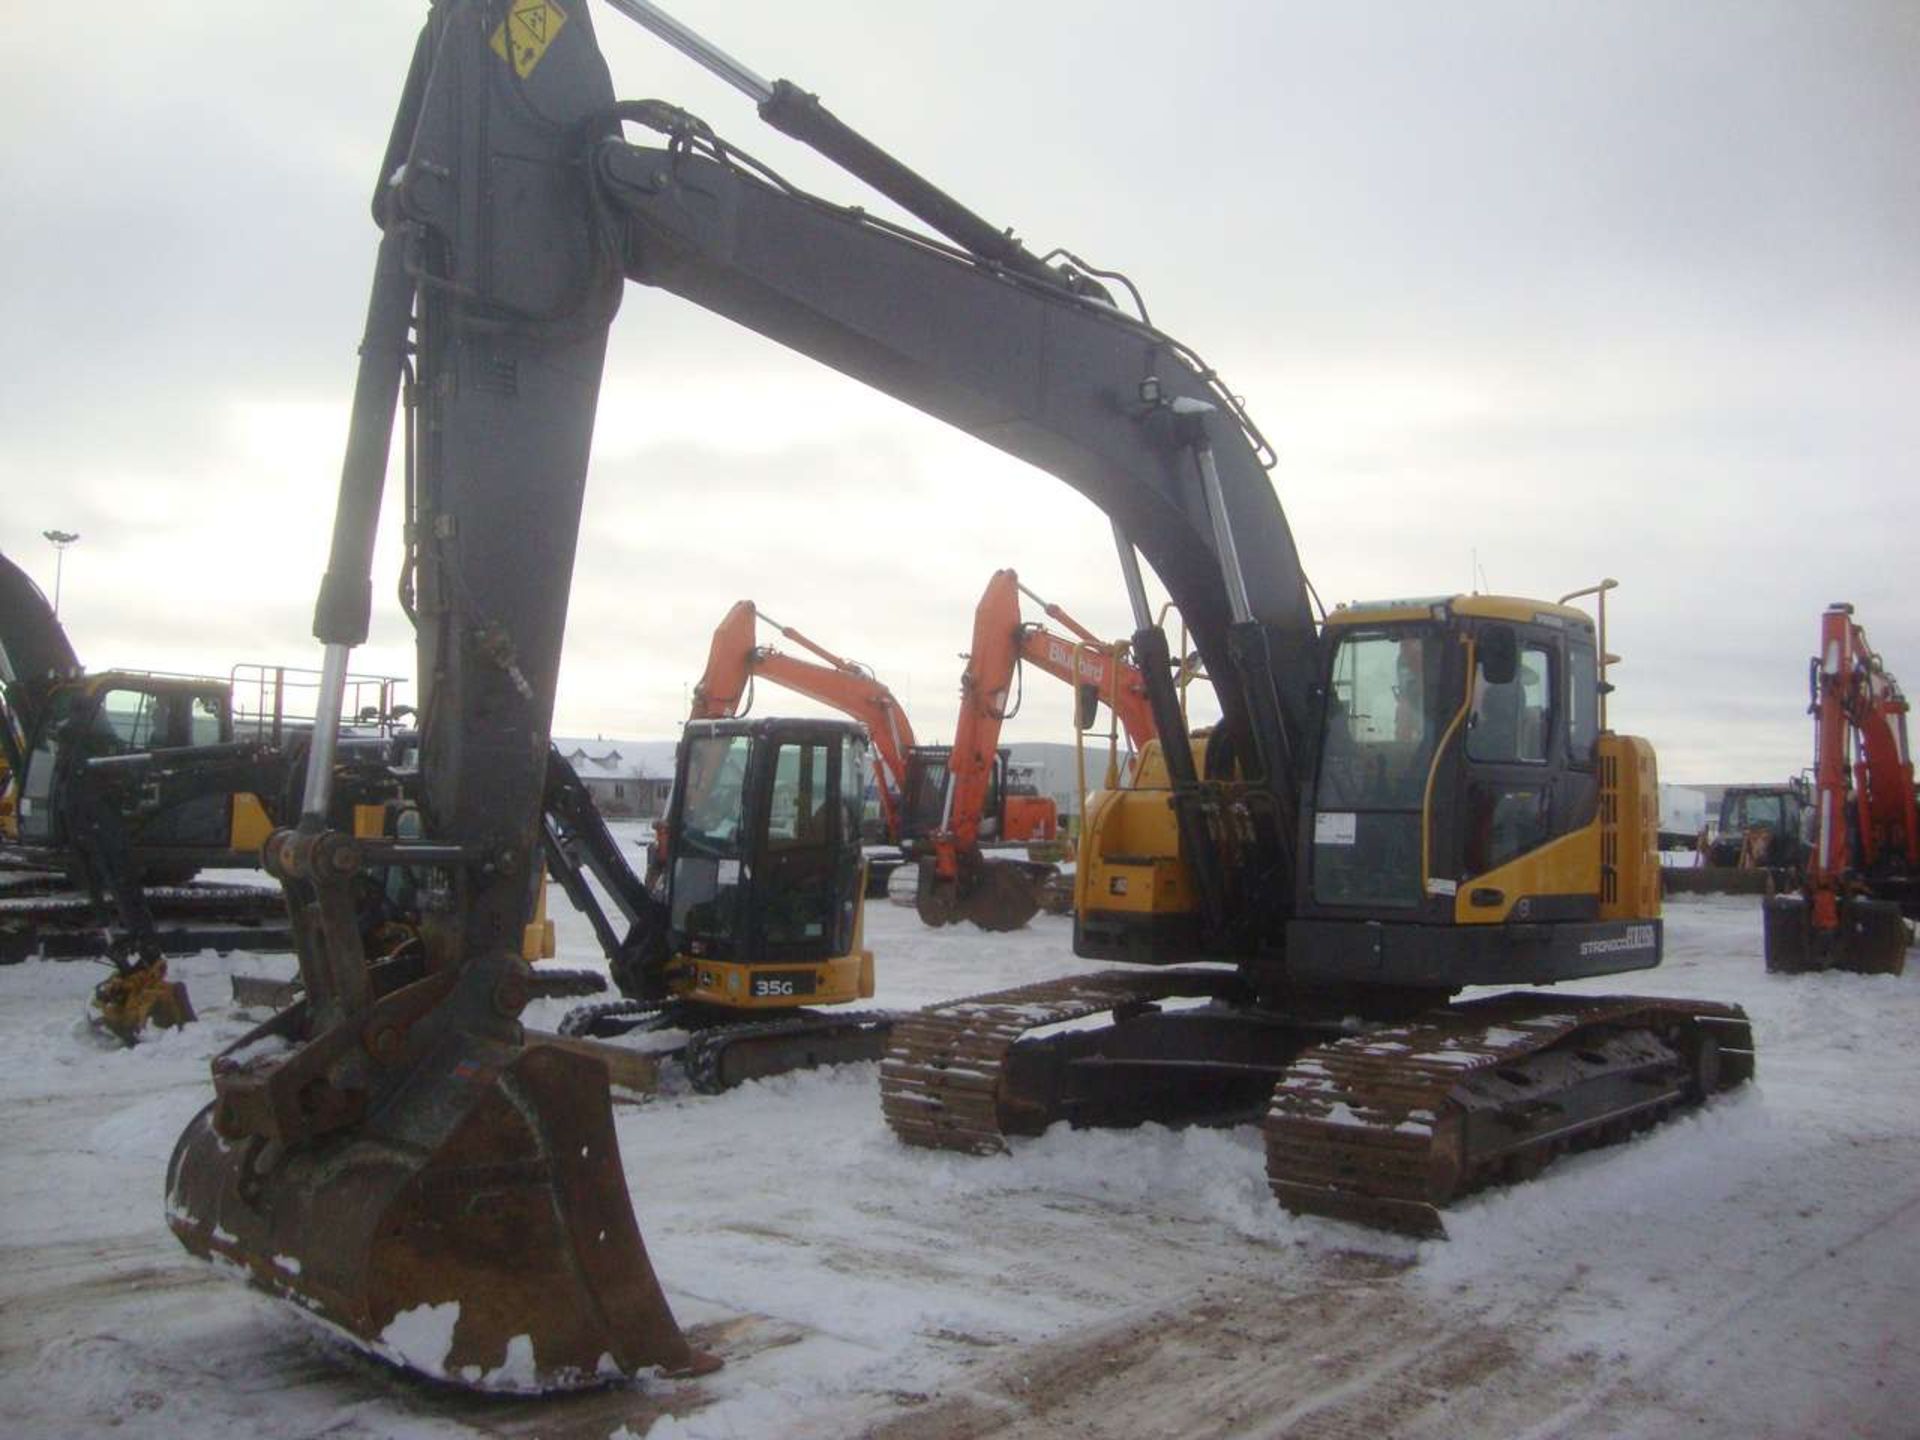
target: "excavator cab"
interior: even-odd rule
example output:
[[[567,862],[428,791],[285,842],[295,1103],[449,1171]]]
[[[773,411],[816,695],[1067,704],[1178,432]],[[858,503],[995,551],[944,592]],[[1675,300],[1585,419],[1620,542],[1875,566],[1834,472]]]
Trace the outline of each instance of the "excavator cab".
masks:
[[[1603,731],[1599,645],[1591,618],[1570,606],[1507,597],[1460,596],[1344,607],[1328,617],[1323,643],[1316,744],[1298,838],[1302,862],[1296,918],[1288,923],[1284,965],[1292,980],[1326,987],[1363,976],[1415,992],[1451,992],[1477,984],[1539,983],[1655,965],[1660,953],[1657,848],[1643,821],[1657,811],[1652,755],[1643,742]],[[1080,855],[1078,953],[1157,963],[1202,957],[1206,942],[1163,792],[1170,782],[1156,752],[1131,787],[1095,798]]]
[[[873,995],[873,957],[860,946],[864,880],[860,827],[870,763],[865,728],[847,721],[770,718],[689,722],[677,755],[674,797],[669,813],[669,942],[678,976],[672,990],[681,998],[734,1010],[831,1004]]]
[[[997,748],[990,773],[980,824],[982,839],[1010,843],[1053,839],[1057,825],[1057,811],[1052,801],[1039,793],[1030,776],[1010,768],[1010,751],[1005,747]],[[941,745],[917,745],[908,756],[906,810],[903,839],[924,841],[933,837],[947,822],[952,770],[952,746]]]
[[[226,682],[210,679],[111,670],[55,688],[48,698],[45,723],[26,742],[18,832],[23,843],[56,846],[67,843],[65,807],[57,801],[63,770],[91,759],[228,743],[234,738]],[[139,842],[176,879],[185,878],[202,864],[246,863],[272,828],[254,795],[194,797],[139,819]]]
[[[1475,984],[1541,983],[1657,965],[1660,932],[1653,759],[1645,743],[1604,731],[1600,643],[1590,616],[1567,605],[1511,597],[1471,595],[1345,607],[1328,618],[1317,758],[1299,845],[1305,857],[1298,918],[1288,926],[1288,966],[1294,977],[1323,984],[1362,974],[1415,990],[1452,991]]]

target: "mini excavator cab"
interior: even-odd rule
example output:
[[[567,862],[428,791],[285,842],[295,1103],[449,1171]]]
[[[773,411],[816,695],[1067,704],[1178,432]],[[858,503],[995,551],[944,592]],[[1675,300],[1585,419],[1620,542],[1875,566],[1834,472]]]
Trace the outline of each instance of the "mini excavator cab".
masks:
[[[771,1009],[840,1003],[873,995],[873,956],[861,947],[864,876],[860,824],[870,763],[864,728],[839,720],[770,718],[689,722],[677,755],[674,795],[669,814],[670,989],[680,998],[730,1009]]]

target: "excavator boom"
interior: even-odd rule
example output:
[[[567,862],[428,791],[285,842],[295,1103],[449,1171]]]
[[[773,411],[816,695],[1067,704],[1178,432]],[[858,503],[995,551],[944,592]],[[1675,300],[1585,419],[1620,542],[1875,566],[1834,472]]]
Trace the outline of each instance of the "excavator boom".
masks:
[[[1064,637],[1037,624],[1021,626],[1019,637],[1019,657],[1114,710],[1131,748],[1137,752],[1158,736],[1144,678],[1137,669],[1111,646],[1090,639]]]

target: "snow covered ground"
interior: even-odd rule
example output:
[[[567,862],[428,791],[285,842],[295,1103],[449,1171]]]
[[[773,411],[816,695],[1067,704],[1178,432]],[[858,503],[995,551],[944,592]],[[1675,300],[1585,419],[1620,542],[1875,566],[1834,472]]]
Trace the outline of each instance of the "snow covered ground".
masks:
[[[628,1182],[655,1265],[682,1321],[729,1362],[713,1376],[548,1401],[489,1399],[444,1391],[397,1375],[184,1255],[161,1221],[162,1172],[177,1133],[210,1095],[205,1062],[248,1023],[226,1000],[229,972],[291,973],[289,956],[178,961],[204,1020],[128,1051],[101,1045],[79,1020],[92,967],[32,962],[0,972],[0,1436],[542,1436],[546,1437],[973,1436],[1913,1436],[1920,1427],[1920,1339],[1911,1320],[1920,1282],[1920,977],[1766,976],[1756,899],[1702,896],[1669,903],[1668,962],[1659,972],[1586,987],[1738,1000],[1755,1020],[1761,1078],[1743,1092],[1629,1145],[1564,1162],[1529,1186],[1468,1201],[1450,1217],[1451,1240],[1418,1244],[1277,1211],[1266,1190],[1255,1130],[1046,1134],[1006,1157],[976,1160],[905,1150],[880,1122],[874,1066],[776,1078],[716,1098],[673,1093],[616,1110]],[[1045,916],[1011,937],[923,929],[911,911],[877,902],[867,912],[884,1005],[909,1006],[1083,968],[1071,955],[1069,921]],[[591,932],[561,904],[561,961],[594,964]],[[528,1020],[550,1027],[571,1002],[541,1002]]]

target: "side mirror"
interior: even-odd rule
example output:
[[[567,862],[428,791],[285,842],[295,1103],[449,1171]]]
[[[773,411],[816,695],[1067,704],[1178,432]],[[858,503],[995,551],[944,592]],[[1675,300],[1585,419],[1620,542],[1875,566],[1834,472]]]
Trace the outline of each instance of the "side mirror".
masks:
[[[1076,722],[1078,730],[1085,732],[1093,729],[1097,721],[1100,702],[1100,694],[1097,686],[1089,683],[1083,683],[1076,686]]]
[[[1512,683],[1517,673],[1519,645],[1516,633],[1512,627],[1504,625],[1492,625],[1482,629],[1477,637],[1476,650],[1480,673],[1489,685],[1500,686]]]

